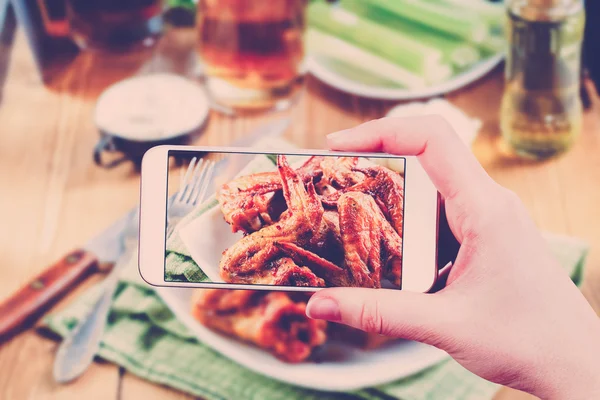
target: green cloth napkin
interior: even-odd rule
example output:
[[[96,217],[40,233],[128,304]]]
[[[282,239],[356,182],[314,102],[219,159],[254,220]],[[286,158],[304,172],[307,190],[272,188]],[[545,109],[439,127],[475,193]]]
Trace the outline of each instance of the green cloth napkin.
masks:
[[[142,281],[138,274],[136,253],[126,268],[115,296],[106,330],[98,354],[101,358],[122,366],[128,371],[150,381],[168,386],[210,400],[242,400],[348,399],[388,400],[392,399],[415,400],[490,399],[499,387],[474,375],[450,359],[408,378],[374,387],[346,393],[331,393],[314,391],[279,382],[251,371],[231,361],[199,342],[176,318],[150,287]],[[546,235],[551,248],[566,269],[579,282],[588,248],[586,244],[576,239],[553,235]],[[98,287],[93,287],[65,309],[46,318],[45,322],[51,330],[63,336],[72,329],[98,296]]]
[[[181,324],[153,290],[139,278],[136,253],[125,269],[115,296],[106,330],[98,354],[102,358],[120,365],[130,372],[150,381],[166,385],[208,400],[243,400],[358,399],[381,400],[399,399],[408,400],[471,400],[490,399],[499,387],[474,375],[450,359],[408,378],[375,387],[344,393],[319,392],[286,384],[255,373],[231,361],[201,343]],[[206,276],[190,256],[179,235],[180,229],[217,204],[214,198],[207,201],[179,223],[167,244],[167,279],[183,281],[204,281]],[[580,282],[588,245],[576,239],[546,234],[549,245],[576,283]],[[51,330],[63,336],[72,329],[98,296],[98,287],[94,287],[65,309],[46,318],[45,322]],[[247,168],[252,171],[270,169],[273,165],[273,158],[258,157]],[[284,150],[293,148],[289,143],[271,138],[269,143],[262,146]]]

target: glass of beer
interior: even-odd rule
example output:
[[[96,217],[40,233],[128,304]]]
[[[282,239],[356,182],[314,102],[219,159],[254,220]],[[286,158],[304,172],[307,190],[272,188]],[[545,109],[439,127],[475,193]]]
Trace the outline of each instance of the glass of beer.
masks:
[[[60,37],[71,37],[81,49],[104,50],[130,50],[134,47],[150,46],[154,43],[162,31],[163,0],[37,0],[45,28],[51,36]]]
[[[152,45],[162,30],[162,15],[163,9],[162,0],[67,0],[67,14],[73,39],[81,48],[104,49],[127,49],[136,45]]]
[[[199,52],[202,64],[207,91],[214,102],[233,111],[280,110],[288,108],[298,96],[303,83],[304,69],[304,54],[303,39],[305,27],[305,11],[307,0],[199,0],[198,11]]]

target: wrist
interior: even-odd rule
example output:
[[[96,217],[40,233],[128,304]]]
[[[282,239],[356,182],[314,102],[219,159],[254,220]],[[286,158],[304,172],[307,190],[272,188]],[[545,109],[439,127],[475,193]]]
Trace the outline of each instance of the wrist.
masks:
[[[569,386],[571,387],[564,387],[540,393],[532,393],[541,399],[548,400],[562,400],[566,399],[577,400],[583,400],[596,399],[600,398],[600,387],[589,387],[583,386],[575,387]],[[591,382],[587,382],[588,385],[595,384]]]
[[[528,392],[535,395],[541,399],[548,400],[559,400],[568,399],[577,400],[600,399],[600,381],[597,374],[600,373],[600,354],[591,352],[599,357],[591,362],[581,358],[578,363],[574,363],[570,365],[564,364],[562,369],[552,362],[547,366],[552,369],[552,373],[543,373]]]

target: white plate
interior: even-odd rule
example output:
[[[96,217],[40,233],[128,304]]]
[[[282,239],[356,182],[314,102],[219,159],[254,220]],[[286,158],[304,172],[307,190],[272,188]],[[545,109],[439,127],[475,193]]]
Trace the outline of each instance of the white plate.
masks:
[[[329,342],[324,346],[320,363],[308,362],[297,364],[288,364],[277,359],[267,352],[212,331],[197,322],[190,314],[193,289],[173,288],[157,288],[157,292],[177,317],[183,323],[203,342],[230,359],[256,372],[280,381],[308,388],[326,391],[344,391],[373,386],[407,377],[435,364],[448,357],[446,353],[433,347],[414,342],[404,341],[393,341],[378,349],[364,351],[341,343]],[[229,225],[224,221],[220,208],[215,206],[199,217],[182,226],[179,233],[182,241],[189,250],[193,259],[213,282],[223,282],[219,274],[219,262],[223,251],[243,237],[241,233],[233,234]],[[251,164],[246,168],[255,171],[274,168],[263,163],[261,167],[255,170]],[[293,166],[303,163],[303,156],[290,161]]]
[[[211,282],[224,282],[220,276],[219,269],[220,260],[224,251],[239,241],[243,236],[242,232],[232,233],[230,226],[224,221],[222,213],[218,205],[202,214],[199,218],[191,221],[180,229],[180,235],[181,239],[190,253],[192,259],[208,277]],[[212,201],[215,197],[211,197],[208,201]]]
[[[307,70],[317,78],[323,82],[337,89],[350,94],[370,98],[390,100],[404,100],[425,98],[447,93],[465,86],[477,80],[489,72],[503,60],[504,54],[498,54],[488,59],[476,64],[470,69],[442,83],[428,87],[417,89],[388,88],[368,85],[351,80],[331,70],[318,61],[318,57],[313,57],[309,56],[307,60]]]
[[[391,342],[381,348],[365,351],[339,343],[328,342],[323,349],[323,359],[320,363],[308,362],[297,364],[284,363],[263,350],[211,331],[196,321],[191,315],[191,299],[194,289],[174,288],[155,288],[158,294],[181,322],[203,343],[237,363],[259,374],[290,384],[323,391],[348,391],[377,385],[407,377],[438,363],[449,356],[437,348],[414,342],[404,341]]]

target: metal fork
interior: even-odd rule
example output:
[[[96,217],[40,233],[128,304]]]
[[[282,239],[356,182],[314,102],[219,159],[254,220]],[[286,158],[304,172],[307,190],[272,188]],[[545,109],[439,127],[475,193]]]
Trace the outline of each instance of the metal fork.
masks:
[[[212,160],[200,159],[194,157],[191,161],[185,173],[180,176],[180,184],[179,191],[169,201],[167,213],[167,238],[171,235],[176,224],[192,210],[196,205],[204,200],[214,169],[215,164]]]
[[[74,379],[83,373],[91,363],[99,347],[106,323],[113,297],[122,271],[128,263],[136,248],[138,236],[138,212],[136,211],[131,214],[123,235],[124,249],[123,254],[103,282],[100,296],[88,312],[80,321],[76,327],[69,333],[61,344],[55,362],[53,371],[55,380],[60,383],[65,383]],[[182,176],[179,190],[170,201],[167,214],[169,230],[169,236],[178,221],[190,212],[194,206],[204,199],[214,170],[214,162],[194,157],[187,169],[186,173]]]

